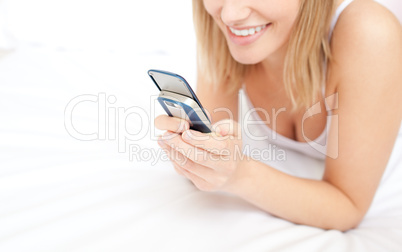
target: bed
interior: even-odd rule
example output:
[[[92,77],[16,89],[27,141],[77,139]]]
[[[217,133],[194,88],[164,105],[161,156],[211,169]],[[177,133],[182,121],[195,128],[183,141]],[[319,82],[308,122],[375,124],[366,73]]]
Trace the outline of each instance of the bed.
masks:
[[[149,68],[165,69],[182,74],[191,83],[195,83],[195,47],[191,24],[191,1],[152,1],[139,7],[130,1],[90,1],[76,1],[24,0],[0,1],[0,13],[4,14],[0,23],[0,251],[323,251],[402,251],[402,186],[382,187],[377,194],[385,192],[394,197],[383,199],[378,208],[370,212],[358,228],[344,233],[333,230],[325,230],[291,223],[268,214],[240,199],[224,193],[208,193],[199,191],[188,181],[175,173],[172,166],[160,150],[155,141],[158,131],[154,130],[152,117],[163,112],[155,103],[155,97],[158,93],[146,73]],[[138,39],[138,33],[144,33],[153,27],[160,27],[163,31],[157,34],[149,33],[149,39]],[[173,25],[188,37],[179,41],[169,29]],[[130,22],[139,26],[146,24],[147,28],[141,27],[133,34],[129,32]],[[400,4],[396,1],[383,2],[394,8]],[[168,22],[164,25],[154,19],[155,15]],[[140,19],[134,14],[149,11]],[[171,6],[172,13],[163,12]],[[114,21],[113,27],[107,24]]]

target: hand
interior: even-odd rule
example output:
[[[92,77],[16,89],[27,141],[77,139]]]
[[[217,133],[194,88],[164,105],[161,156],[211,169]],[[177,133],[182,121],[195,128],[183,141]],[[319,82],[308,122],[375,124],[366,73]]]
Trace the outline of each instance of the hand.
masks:
[[[160,115],[155,118],[154,123],[156,128],[162,130],[164,130],[172,132],[181,133],[190,128],[189,124],[186,120],[175,117],[171,117],[167,115]]]
[[[154,122],[156,127],[157,128],[161,130],[165,130],[168,132],[180,134],[184,131],[189,129],[189,124],[186,120],[175,117],[171,117],[167,115],[161,115],[157,117],[156,117]],[[177,173],[184,176],[184,174],[181,168],[174,162],[173,161],[173,165]],[[165,152],[169,151],[170,147],[169,149],[162,147],[159,140],[158,143],[159,144],[161,148],[165,149]]]
[[[224,120],[217,123],[213,126],[214,131],[211,133],[203,133],[187,129],[180,131],[177,122],[166,120],[170,118],[160,118],[155,120],[156,127],[161,126],[162,119],[166,123],[163,129],[170,128],[158,141],[161,147],[165,149],[177,172],[191,180],[198,189],[205,191],[211,191],[224,190],[228,189],[235,180],[235,175],[242,156],[242,144],[240,135],[238,132],[240,128],[237,123],[231,120]]]

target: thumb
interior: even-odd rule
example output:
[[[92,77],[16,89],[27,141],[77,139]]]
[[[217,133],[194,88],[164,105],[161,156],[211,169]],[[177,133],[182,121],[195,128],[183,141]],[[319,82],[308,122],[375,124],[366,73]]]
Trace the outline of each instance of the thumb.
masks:
[[[241,129],[238,123],[234,121],[229,119],[225,119],[217,122],[212,127],[214,132],[216,132],[216,134],[223,136],[231,135],[236,136],[240,136],[241,132],[240,133]]]

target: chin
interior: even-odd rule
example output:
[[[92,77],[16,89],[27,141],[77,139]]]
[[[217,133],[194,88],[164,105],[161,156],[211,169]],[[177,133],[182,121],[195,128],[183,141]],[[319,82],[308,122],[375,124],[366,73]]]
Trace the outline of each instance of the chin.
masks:
[[[230,50],[232,57],[238,62],[245,65],[253,65],[259,63],[263,61],[263,57],[255,55],[252,53],[246,51],[241,53]]]

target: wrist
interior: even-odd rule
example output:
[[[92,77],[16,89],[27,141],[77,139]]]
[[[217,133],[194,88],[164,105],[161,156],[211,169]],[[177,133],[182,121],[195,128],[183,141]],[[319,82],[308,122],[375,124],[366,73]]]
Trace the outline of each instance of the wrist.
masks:
[[[222,191],[233,194],[238,195],[242,194],[241,193],[244,189],[250,182],[253,178],[252,173],[252,164],[254,161],[251,157],[245,156],[244,156],[240,158],[239,162],[238,162],[234,172],[222,189]]]

